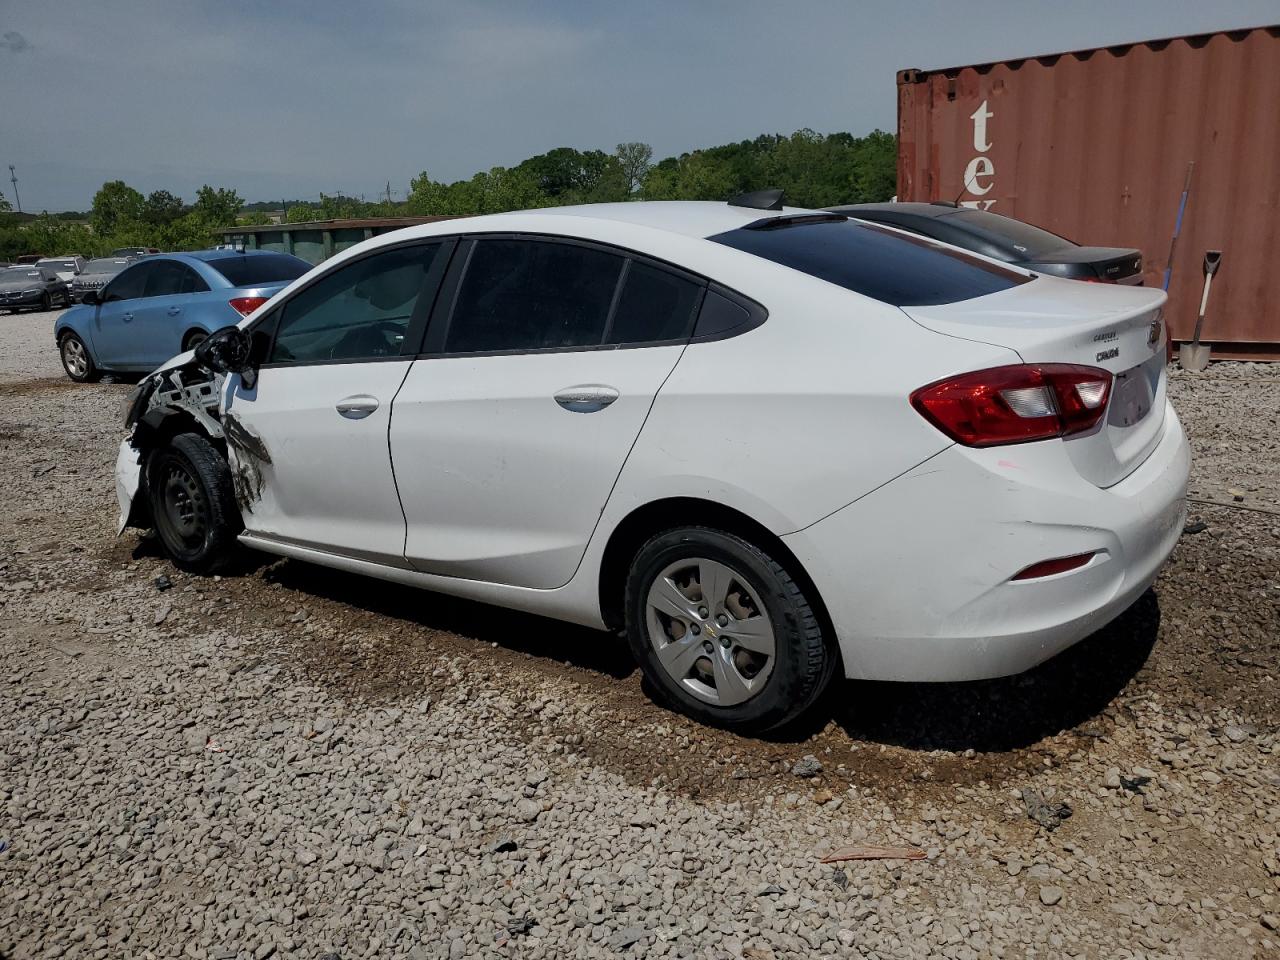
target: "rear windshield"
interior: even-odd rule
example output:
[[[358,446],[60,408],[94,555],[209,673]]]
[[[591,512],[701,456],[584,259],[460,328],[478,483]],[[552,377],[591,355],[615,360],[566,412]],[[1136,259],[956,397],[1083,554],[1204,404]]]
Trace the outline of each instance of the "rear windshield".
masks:
[[[123,259],[97,259],[89,262],[82,272],[85,274],[113,274],[118,272],[128,265],[130,261]]]
[[[709,239],[761,257],[894,306],[934,305],[958,302],[1005,290],[1030,280],[1028,276],[953,249],[945,248],[927,240],[871,225],[833,219],[762,228],[751,226],[713,236]]]
[[[311,264],[299,258],[286,254],[264,253],[260,254],[219,258],[211,261],[207,264],[228,280],[233,286],[242,287],[291,281],[301,276],[311,269]]]
[[[72,259],[60,259],[56,260],[49,259],[36,262],[36,266],[49,270],[74,270],[76,267],[76,261]]]
[[[1073,242],[1034,225],[987,211],[966,208],[938,217],[940,221],[1004,249],[1010,248],[1019,255],[1016,259],[1033,260],[1076,245]]]

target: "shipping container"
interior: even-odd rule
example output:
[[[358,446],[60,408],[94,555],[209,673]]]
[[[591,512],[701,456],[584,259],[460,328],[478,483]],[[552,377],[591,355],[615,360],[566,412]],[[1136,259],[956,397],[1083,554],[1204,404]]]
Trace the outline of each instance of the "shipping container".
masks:
[[[1215,354],[1280,359],[1280,26],[1266,26],[937,70],[904,70],[898,73],[898,199],[906,201],[953,200],[1031,222],[1082,244],[1140,248],[1144,256],[1144,283],[1160,287],[1170,267],[1168,319],[1175,339],[1190,340],[1201,300],[1204,252],[1222,250],[1222,264],[1213,281],[1203,338],[1216,344]],[[1190,186],[1177,244],[1170,259],[1171,243],[1189,170]]]

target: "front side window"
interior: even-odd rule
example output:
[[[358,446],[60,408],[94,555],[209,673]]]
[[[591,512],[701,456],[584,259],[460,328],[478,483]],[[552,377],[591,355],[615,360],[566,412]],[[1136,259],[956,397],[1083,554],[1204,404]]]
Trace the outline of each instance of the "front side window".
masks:
[[[130,300],[142,297],[151,271],[157,264],[154,260],[137,264],[123,271],[108,284],[103,293],[102,302],[120,300]]]
[[[281,310],[277,331],[268,362],[275,363],[363,360],[399,356],[410,321],[424,291],[430,268],[442,245],[435,243],[388,250],[337,268],[288,300]]]
[[[493,239],[476,242],[457,294],[444,347],[446,353],[538,350],[589,346],[602,344],[624,257],[584,246],[546,241]]]

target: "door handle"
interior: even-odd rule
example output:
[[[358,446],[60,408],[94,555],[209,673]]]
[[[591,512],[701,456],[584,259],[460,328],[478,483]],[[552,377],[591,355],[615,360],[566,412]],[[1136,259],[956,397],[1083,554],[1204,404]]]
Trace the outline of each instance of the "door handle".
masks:
[[[348,419],[357,420],[366,418],[378,409],[379,404],[376,398],[366,395],[356,395],[337,402],[336,409],[339,414]]]
[[[564,388],[554,395],[555,401],[563,408],[571,412],[582,413],[592,413],[603,409],[618,399],[621,394],[614,388],[606,385],[588,384]]]
[[[172,316],[176,316],[182,312],[182,308],[178,306],[170,306],[167,311],[168,315]]]
[[[128,312],[123,314],[121,318],[123,322],[131,322],[134,316],[132,312]]]

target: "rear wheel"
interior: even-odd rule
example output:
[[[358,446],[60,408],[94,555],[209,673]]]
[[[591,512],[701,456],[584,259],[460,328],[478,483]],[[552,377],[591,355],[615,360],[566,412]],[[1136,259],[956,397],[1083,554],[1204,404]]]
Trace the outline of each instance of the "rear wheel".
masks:
[[[219,451],[204,437],[193,433],[182,433],[172,438],[167,445],[152,453],[148,473],[148,489],[155,528],[163,544],[178,566],[196,573],[210,573],[225,566],[234,558],[238,535],[243,526],[235,502],[229,465]]]
[[[192,350],[207,338],[208,334],[202,330],[192,330],[184,338],[182,342],[182,351],[184,352]]]
[[[641,548],[631,566],[626,595],[627,631],[632,650],[650,682],[669,704],[699,721],[749,732],[764,731],[793,722],[814,704],[832,676],[837,658],[806,595],[787,570],[765,551],[734,534],[709,528],[686,527],[659,534]]]
[[[59,342],[60,358],[68,377],[77,383],[93,382],[99,379],[100,375],[87,348],[81,339],[75,333],[66,333]]]

